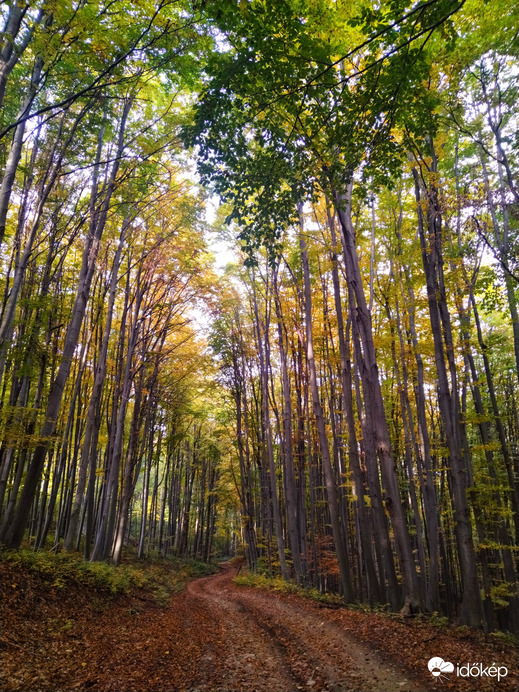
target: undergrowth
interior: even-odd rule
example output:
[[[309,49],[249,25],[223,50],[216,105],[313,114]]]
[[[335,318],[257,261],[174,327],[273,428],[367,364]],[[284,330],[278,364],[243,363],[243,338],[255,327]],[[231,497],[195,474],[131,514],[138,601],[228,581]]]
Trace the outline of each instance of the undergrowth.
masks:
[[[186,582],[191,578],[210,575],[216,571],[214,565],[203,563],[192,559],[168,558],[159,558],[143,560],[128,558],[119,567],[103,562],[86,562],[79,554],[59,553],[22,549],[15,551],[10,550],[2,552],[2,561],[22,571],[27,571],[41,578],[48,586],[59,589],[75,584],[110,593],[114,595],[130,593],[135,590],[143,590],[151,593],[160,605],[166,605],[171,595],[182,590]]]
[[[290,582],[288,582],[279,577],[269,577],[262,574],[247,572],[243,574],[235,577],[233,581],[238,585],[247,586],[284,593],[290,593],[331,605],[339,606],[344,605],[344,601],[340,596],[330,593],[321,593],[318,589],[302,587]]]
[[[283,593],[289,593],[330,605],[368,613],[377,613],[396,620],[402,620],[401,614],[389,612],[389,605],[384,605],[371,606],[363,603],[346,603],[338,594],[322,593],[314,588],[303,588],[291,582],[287,582],[280,577],[269,577],[263,574],[246,571],[234,578],[234,584],[251,587]],[[436,613],[429,614],[421,613],[414,616],[414,621],[432,626],[439,630],[446,630],[462,639],[466,638],[468,633],[474,635],[475,631],[465,627],[456,626],[447,618]],[[488,639],[496,643],[502,643],[519,646],[519,638],[508,632],[496,631],[488,634]]]

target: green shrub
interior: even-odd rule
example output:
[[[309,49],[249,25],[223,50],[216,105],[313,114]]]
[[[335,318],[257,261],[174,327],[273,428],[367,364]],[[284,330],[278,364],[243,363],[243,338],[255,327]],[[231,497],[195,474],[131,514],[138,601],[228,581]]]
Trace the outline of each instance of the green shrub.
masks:
[[[186,581],[192,578],[212,574],[218,569],[214,566],[191,559],[169,558],[143,561],[131,560],[119,566],[115,566],[104,562],[86,562],[77,554],[27,550],[5,551],[2,555],[4,562],[40,577],[53,588],[62,589],[73,583],[114,594],[125,594],[137,589],[151,592],[159,603],[166,605],[171,594],[181,591]]]
[[[284,593],[288,593],[295,594],[302,597],[333,605],[345,605],[341,597],[335,594],[327,593],[322,593],[314,588],[305,588],[298,586],[292,582],[288,582],[279,577],[269,577],[263,574],[247,572],[234,578],[233,582],[239,585],[252,587]]]

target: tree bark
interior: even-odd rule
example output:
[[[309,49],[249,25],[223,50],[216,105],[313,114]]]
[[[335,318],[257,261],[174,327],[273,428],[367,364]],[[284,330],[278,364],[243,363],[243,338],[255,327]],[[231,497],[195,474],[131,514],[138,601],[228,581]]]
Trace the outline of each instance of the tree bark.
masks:
[[[299,212],[299,241],[301,252],[304,284],[306,342],[308,370],[311,395],[324,471],[327,497],[333,536],[339,567],[342,588],[345,601],[350,601],[354,598],[350,571],[345,546],[344,528],[341,524],[335,480],[331,462],[329,446],[318,387],[314,353],[312,318],[312,303],[309,264],[304,233],[304,224],[301,206]]]
[[[65,386],[68,379],[84,316],[99,249],[99,245],[106,221],[110,201],[115,185],[115,181],[124,147],[124,133],[131,102],[127,101],[123,109],[120,125],[116,160],[113,165],[110,181],[107,187],[103,207],[99,218],[92,221],[83,254],[77,289],[71,319],[67,328],[60,366],[50,389],[44,422],[40,434],[41,441],[37,446],[31,460],[12,523],[8,531],[5,542],[8,547],[15,548],[20,546],[28,522],[30,510],[43,469],[46,455],[55,431]]]
[[[281,517],[277,487],[276,472],[272,442],[272,434],[270,420],[268,385],[268,372],[264,349],[263,338],[266,345],[268,338],[269,320],[266,316],[263,331],[263,336],[259,316],[255,285],[254,287],[255,277],[252,275],[253,295],[253,302],[257,339],[260,370],[262,411],[263,430],[266,444],[266,453],[269,470],[270,486],[277,550],[282,578],[288,581],[290,577],[286,561]]]
[[[361,377],[364,391],[366,411],[373,433],[380,465],[385,494],[385,506],[392,522],[397,552],[403,577],[404,599],[403,611],[408,613],[422,608],[422,602],[410,540],[401,501],[394,460],[391,451],[389,434],[380,384],[370,316],[365,296],[355,243],[355,235],[351,218],[351,198],[352,184],[350,183],[345,194],[334,191],[334,202],[340,223],[348,288],[355,302],[355,306],[351,311],[352,319],[357,323],[362,347]]]
[[[413,168],[418,219],[418,229],[422,251],[422,259],[425,275],[429,310],[435,353],[435,361],[438,380],[438,401],[450,457],[450,476],[453,492],[455,527],[463,591],[461,618],[462,623],[479,628],[485,621],[478,581],[476,559],[472,535],[472,527],[467,494],[467,470],[465,466],[461,445],[460,415],[458,398],[456,369],[452,361],[454,356],[450,320],[446,298],[442,267],[441,212],[436,189],[432,185],[427,194],[427,227],[424,222],[420,178],[418,170]],[[451,387],[449,387],[444,346],[444,339],[447,347],[450,366]]]

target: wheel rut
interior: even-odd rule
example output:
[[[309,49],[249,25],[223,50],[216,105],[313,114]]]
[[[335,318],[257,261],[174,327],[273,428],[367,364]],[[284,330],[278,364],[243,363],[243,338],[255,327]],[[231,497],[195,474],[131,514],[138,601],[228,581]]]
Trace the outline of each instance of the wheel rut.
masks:
[[[430,626],[344,609],[330,610],[309,599],[237,586],[232,579],[237,570],[225,563],[219,574],[192,581],[165,606],[137,593],[103,598],[79,587],[71,589],[51,588],[39,576],[2,566],[3,583],[11,586],[2,593],[2,689],[6,692],[225,692],[423,692],[442,687],[463,692],[474,692],[473,681],[461,677],[439,686],[431,681],[426,661],[447,651],[451,661],[479,660],[506,665],[511,673],[498,685],[503,692],[517,691],[517,654],[515,647],[507,647]],[[478,691],[493,692],[497,689],[492,679],[478,681]]]
[[[280,595],[235,586],[232,581],[235,571],[229,564],[221,565],[221,574],[192,582],[187,589],[188,597],[202,601],[218,622],[228,649],[220,662],[221,672],[219,692],[262,692],[291,692],[295,690],[338,692],[427,692],[425,688],[383,659],[366,645],[358,642],[335,623],[327,620],[326,613],[315,611],[311,604],[287,602]],[[193,690],[215,690],[202,686],[197,686]]]

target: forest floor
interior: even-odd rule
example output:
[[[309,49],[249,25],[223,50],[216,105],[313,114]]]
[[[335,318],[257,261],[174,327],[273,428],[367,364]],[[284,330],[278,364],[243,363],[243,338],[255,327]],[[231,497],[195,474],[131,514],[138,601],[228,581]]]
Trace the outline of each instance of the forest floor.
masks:
[[[1,689],[5,692],[70,692],[77,689],[122,692],[292,692],[299,690],[349,692],[422,692],[441,689],[467,691],[517,690],[519,684],[517,650],[510,644],[469,631],[436,627],[424,621],[405,620],[343,608],[334,609],[296,595],[275,593],[237,586],[231,581],[237,569],[226,563],[221,565],[219,574],[191,581],[183,592],[173,596],[165,607],[144,592],[118,596],[99,594],[78,585],[50,585],[34,574],[18,571],[11,565],[2,565],[2,650]],[[485,666],[507,666],[509,674],[500,680],[486,676],[467,679],[452,674],[442,681],[432,678],[426,664],[433,655],[460,664],[480,662]]]

